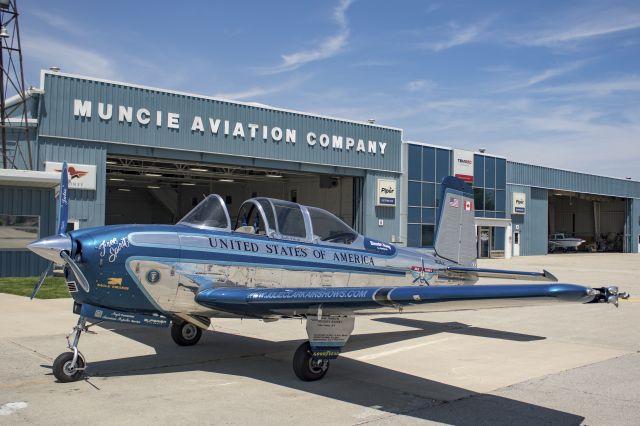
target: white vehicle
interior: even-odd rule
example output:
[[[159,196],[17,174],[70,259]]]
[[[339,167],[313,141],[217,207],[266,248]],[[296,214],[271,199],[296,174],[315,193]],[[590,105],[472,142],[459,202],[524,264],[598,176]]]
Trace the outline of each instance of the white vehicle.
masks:
[[[586,242],[585,240],[578,238],[569,237],[561,233],[557,233],[553,234],[549,237],[548,244],[549,252],[552,253],[559,250],[565,252],[569,250],[576,251],[580,245]]]

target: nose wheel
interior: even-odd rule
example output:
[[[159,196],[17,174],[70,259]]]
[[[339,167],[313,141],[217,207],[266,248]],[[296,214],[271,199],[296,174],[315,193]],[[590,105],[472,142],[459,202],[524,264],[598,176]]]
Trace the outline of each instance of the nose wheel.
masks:
[[[77,381],[83,378],[86,367],[86,363],[83,355],[79,352],[78,347],[79,340],[82,332],[88,331],[86,324],[86,320],[84,316],[80,316],[77,324],[69,335],[66,336],[68,346],[71,352],[65,352],[61,354],[54,360],[52,368],[54,376],[61,382],[65,383]],[[69,339],[73,335],[73,342]]]
[[[300,345],[296,351],[293,358],[293,368],[296,375],[300,380],[307,381],[316,381],[322,379],[326,374],[329,368],[329,360],[313,358],[311,354],[311,349],[310,342],[307,341]]]
[[[179,323],[173,322],[171,329],[171,336],[175,343],[181,346],[191,346],[196,344],[200,339],[202,335],[202,330],[194,324],[185,321]]]

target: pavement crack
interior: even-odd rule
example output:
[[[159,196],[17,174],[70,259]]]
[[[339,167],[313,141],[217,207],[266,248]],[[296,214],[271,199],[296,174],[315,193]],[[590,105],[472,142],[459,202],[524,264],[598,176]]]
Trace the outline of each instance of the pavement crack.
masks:
[[[46,361],[52,362],[53,360],[52,358],[46,355],[41,353],[34,349],[27,346],[21,344],[12,340],[8,340],[8,342],[23,350],[32,354]]]

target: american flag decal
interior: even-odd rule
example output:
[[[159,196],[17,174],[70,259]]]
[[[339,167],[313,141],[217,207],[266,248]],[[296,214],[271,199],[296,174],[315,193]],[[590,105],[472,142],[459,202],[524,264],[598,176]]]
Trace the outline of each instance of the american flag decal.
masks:
[[[455,198],[456,197],[451,197],[449,201],[449,205],[452,207],[457,208],[459,207],[459,199]]]

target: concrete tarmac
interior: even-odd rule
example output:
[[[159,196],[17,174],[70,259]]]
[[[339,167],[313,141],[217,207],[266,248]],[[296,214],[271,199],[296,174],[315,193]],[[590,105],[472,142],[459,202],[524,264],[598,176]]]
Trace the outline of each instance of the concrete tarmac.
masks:
[[[560,254],[478,262],[484,267],[530,270],[548,269],[562,281],[595,286],[618,285],[633,295],[617,309],[610,305],[556,305],[364,317],[356,318],[356,329],[340,359],[333,361],[328,375],[321,382],[303,383],[295,377],[290,364],[294,350],[306,337],[304,322],[296,320],[265,323],[254,320],[217,320],[196,347],[176,347],[166,329],[154,329],[102,323],[94,328],[95,334],[83,334],[79,345],[89,362],[88,379],[70,384],[57,383],[51,373],[52,360],[67,347],[64,337],[78,319],[71,312],[71,299],[35,300],[0,293],[0,424],[60,424],[77,423],[108,424],[390,424],[438,423],[453,424],[640,424],[640,254]]]

